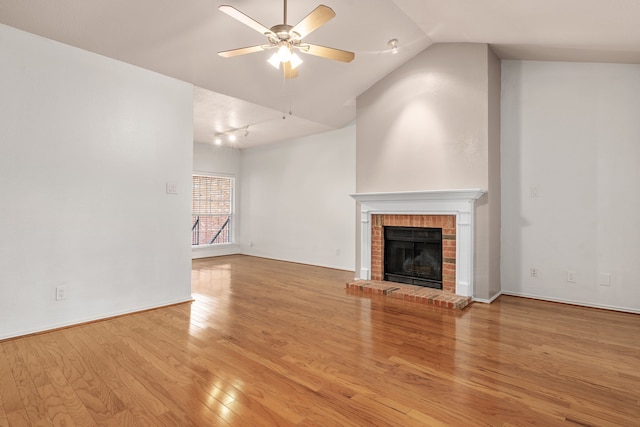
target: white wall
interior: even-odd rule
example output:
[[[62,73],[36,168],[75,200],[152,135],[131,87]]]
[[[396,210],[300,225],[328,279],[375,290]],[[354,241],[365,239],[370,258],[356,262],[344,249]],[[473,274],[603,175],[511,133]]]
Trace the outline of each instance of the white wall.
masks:
[[[240,187],[239,180],[241,168],[241,151],[227,147],[201,143],[194,143],[193,162],[193,174],[201,173],[232,177],[235,179],[234,208],[234,215],[233,228],[234,242],[240,238],[240,205],[239,201],[240,191]],[[228,244],[208,245],[192,248],[192,259],[224,255],[236,254],[241,252],[240,246],[236,243]]]
[[[487,275],[489,288],[488,297],[494,298],[500,295],[501,289],[501,198],[501,61],[492,50],[487,49],[489,70],[488,75],[488,187],[488,234],[489,238],[484,251],[490,254]]]
[[[241,200],[241,243],[244,254],[348,270],[354,270],[355,256],[355,201],[347,195],[355,191],[355,126],[349,126],[344,129],[270,145],[242,150],[242,170],[240,182]]]
[[[193,126],[191,85],[81,50],[0,25],[0,180],[3,184],[0,213],[0,339],[190,299],[190,247],[189,224]],[[67,300],[55,301],[55,289],[58,285],[66,288]],[[165,194],[166,182],[175,182],[179,194]]]
[[[640,214],[640,65],[505,61],[503,65],[502,134],[502,289],[509,293],[590,305],[640,311]],[[601,273],[611,274],[611,286],[599,286],[598,280]],[[576,272],[576,283],[567,283],[567,271]],[[537,268],[538,278],[530,278],[530,267]],[[531,188],[536,188],[539,196],[531,197]]]
[[[385,77],[357,98],[357,192],[428,190],[487,187],[488,148],[487,44],[433,44],[408,62]]]
[[[499,120],[496,97],[499,92],[499,61],[486,44],[449,43],[434,44],[384,78],[357,98],[357,193],[482,188],[489,192],[475,203],[474,294],[475,299],[490,300],[499,290],[500,222],[499,155],[500,132],[493,130]]]

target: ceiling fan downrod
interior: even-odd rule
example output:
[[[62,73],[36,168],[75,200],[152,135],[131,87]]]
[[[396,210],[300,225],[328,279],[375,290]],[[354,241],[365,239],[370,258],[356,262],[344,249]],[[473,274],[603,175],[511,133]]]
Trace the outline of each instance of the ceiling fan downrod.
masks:
[[[287,24],[287,0],[284,0],[284,11],[283,22],[286,27]]]

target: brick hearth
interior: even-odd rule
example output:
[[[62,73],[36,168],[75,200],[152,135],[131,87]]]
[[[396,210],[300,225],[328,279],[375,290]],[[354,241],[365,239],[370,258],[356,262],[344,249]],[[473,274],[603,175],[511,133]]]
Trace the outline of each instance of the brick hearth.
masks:
[[[360,280],[347,283],[346,287],[348,291],[355,292],[366,295],[379,295],[392,298],[416,302],[416,303],[433,305],[451,309],[457,309],[461,310],[468,306],[472,301],[472,297],[465,297],[435,289],[419,286],[383,281],[377,281]]]

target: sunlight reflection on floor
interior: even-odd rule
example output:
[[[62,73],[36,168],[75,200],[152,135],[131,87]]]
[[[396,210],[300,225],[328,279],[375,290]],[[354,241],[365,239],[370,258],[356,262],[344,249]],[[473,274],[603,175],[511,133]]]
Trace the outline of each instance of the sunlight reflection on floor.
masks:
[[[231,266],[228,264],[222,264],[213,269],[205,269],[201,270],[194,268],[192,271],[192,294],[195,302],[191,305],[190,328],[190,333],[195,336],[200,335],[207,324],[209,325],[214,324],[224,328],[227,322],[229,305],[232,294],[231,285]]]

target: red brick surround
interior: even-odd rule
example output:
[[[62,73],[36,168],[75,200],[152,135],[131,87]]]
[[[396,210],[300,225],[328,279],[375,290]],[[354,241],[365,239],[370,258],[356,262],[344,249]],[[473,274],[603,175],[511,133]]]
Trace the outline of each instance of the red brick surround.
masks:
[[[443,270],[443,292],[455,293],[456,249],[456,219],[455,215],[405,215],[373,214],[371,228],[371,280],[376,281],[382,281],[384,276],[383,267],[384,241],[383,227],[388,226],[442,228]]]

